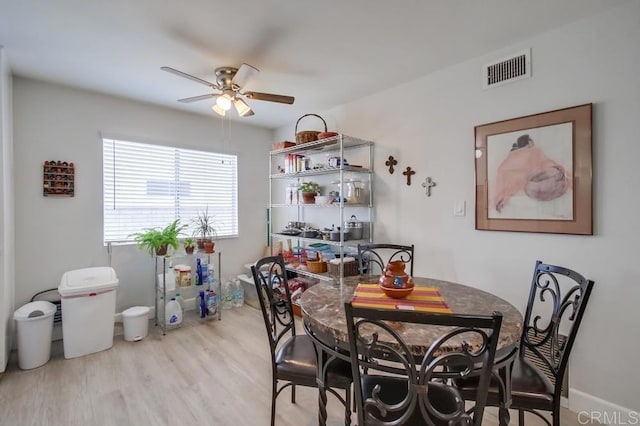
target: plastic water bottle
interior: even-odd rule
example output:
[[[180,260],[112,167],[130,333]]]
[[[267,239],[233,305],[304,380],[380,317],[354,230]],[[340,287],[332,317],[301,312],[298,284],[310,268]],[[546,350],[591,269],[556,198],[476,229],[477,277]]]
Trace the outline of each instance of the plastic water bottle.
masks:
[[[182,321],[182,310],[179,304],[174,297],[167,304],[165,310],[165,324],[168,326],[176,327],[180,325]]]
[[[231,309],[233,306],[233,283],[228,280],[222,283],[222,309]]]
[[[244,290],[242,285],[239,279],[235,279],[233,282],[233,293],[232,306],[235,307],[241,307],[244,303]]]

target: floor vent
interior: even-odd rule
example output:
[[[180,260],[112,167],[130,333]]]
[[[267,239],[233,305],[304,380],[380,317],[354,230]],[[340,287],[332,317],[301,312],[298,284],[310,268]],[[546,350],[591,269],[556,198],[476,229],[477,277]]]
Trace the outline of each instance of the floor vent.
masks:
[[[527,78],[531,77],[531,55],[530,48],[517,54],[501,59],[496,62],[485,65],[483,69],[483,88],[486,89]]]

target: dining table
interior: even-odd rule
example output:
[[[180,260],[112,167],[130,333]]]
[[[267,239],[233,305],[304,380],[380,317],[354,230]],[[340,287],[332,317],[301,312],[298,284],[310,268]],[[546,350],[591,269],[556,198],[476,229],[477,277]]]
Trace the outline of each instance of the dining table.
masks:
[[[352,276],[343,278],[341,284],[338,280],[321,282],[308,288],[297,301],[301,309],[305,330],[314,340],[321,349],[318,365],[319,409],[319,424],[323,426],[326,422],[326,393],[324,389],[322,373],[324,367],[335,359],[350,361],[348,333],[343,303],[351,301],[359,283],[371,283],[371,276]],[[523,317],[519,310],[511,304],[498,296],[471,286],[430,278],[413,276],[413,283],[416,288],[425,287],[437,289],[443,300],[454,314],[489,315],[499,311],[503,317],[496,356],[495,367],[504,388],[502,401],[499,408],[499,421],[501,425],[509,424],[510,386],[510,366],[516,353],[523,325]],[[432,343],[443,334],[442,328],[418,324],[404,324],[398,332],[414,355],[425,354]],[[390,309],[403,309],[402,299],[398,299],[398,305],[390,305]],[[345,423],[349,425],[349,419],[345,417]]]

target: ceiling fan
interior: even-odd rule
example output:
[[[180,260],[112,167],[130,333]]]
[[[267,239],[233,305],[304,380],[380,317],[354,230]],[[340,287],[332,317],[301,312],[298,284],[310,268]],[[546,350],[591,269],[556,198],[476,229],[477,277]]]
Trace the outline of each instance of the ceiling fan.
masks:
[[[222,116],[234,106],[239,116],[245,117],[254,115],[253,111],[241,96],[251,99],[273,102],[288,104],[293,104],[295,97],[267,93],[247,91],[243,92],[242,90],[249,80],[260,71],[256,68],[244,62],[239,68],[229,67],[221,67],[215,69],[216,79],[216,83],[212,83],[170,67],[163,66],[160,69],[205,85],[219,92],[180,99],[177,102],[188,103],[214,98],[216,102],[212,108],[217,113]]]

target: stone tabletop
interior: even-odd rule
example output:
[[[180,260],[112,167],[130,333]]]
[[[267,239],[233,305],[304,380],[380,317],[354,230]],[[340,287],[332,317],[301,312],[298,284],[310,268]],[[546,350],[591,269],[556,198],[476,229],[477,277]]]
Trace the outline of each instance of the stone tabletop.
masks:
[[[344,301],[350,301],[361,277],[344,277],[342,292],[339,284],[323,282],[311,287],[303,293],[299,300],[305,322],[310,329],[329,344],[338,348],[348,349],[348,341],[344,307]],[[507,348],[516,344],[521,333],[523,318],[521,313],[510,303],[490,293],[468,286],[429,278],[413,277],[416,286],[437,288],[453,313],[490,315],[495,311],[503,313],[503,320],[497,349]],[[415,354],[424,354],[430,344],[445,333],[450,328],[412,324],[396,324],[397,329]],[[457,350],[454,346],[449,350]]]

